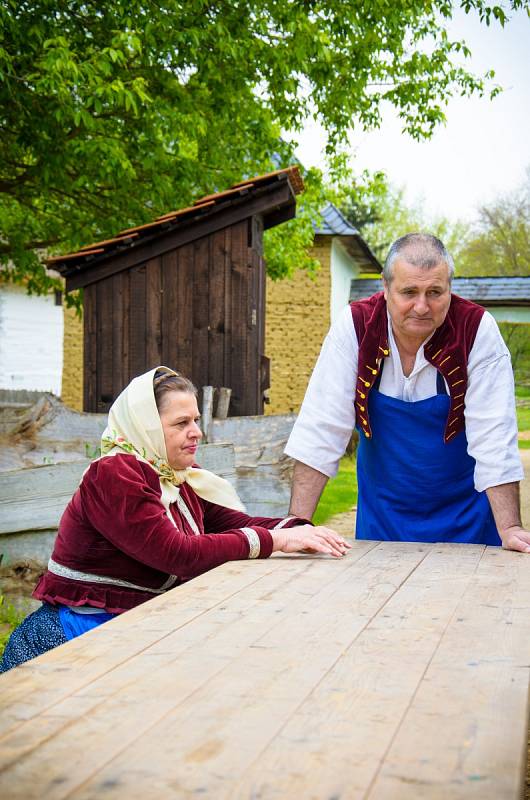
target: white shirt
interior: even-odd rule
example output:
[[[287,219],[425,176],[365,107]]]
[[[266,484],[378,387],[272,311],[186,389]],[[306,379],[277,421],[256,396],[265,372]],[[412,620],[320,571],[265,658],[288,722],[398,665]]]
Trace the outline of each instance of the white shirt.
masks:
[[[524,476],[518,449],[513,375],[509,353],[492,314],[484,312],[468,360],[468,386],[465,399],[465,426],[469,453],[475,460],[474,482],[477,492],[489,487],[521,480]],[[354,393],[357,377],[358,342],[350,308],[348,305],[328,332],[308,386],[305,397],[285,450],[286,454],[330,477],[335,475],[355,424]],[[388,327],[390,354],[383,362],[384,366],[379,389],[382,394],[408,402],[423,400],[436,395],[437,370],[425,358],[423,346],[418,351],[412,372],[408,377],[404,375],[390,320]]]

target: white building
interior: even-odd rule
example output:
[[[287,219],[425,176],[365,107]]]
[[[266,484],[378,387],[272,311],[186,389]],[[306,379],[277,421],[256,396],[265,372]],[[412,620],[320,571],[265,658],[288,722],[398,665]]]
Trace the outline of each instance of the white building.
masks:
[[[57,305],[55,293],[43,296],[28,295],[24,287],[4,283],[0,285],[0,390],[28,390],[49,391],[60,396],[63,359],[63,310],[61,304]]]

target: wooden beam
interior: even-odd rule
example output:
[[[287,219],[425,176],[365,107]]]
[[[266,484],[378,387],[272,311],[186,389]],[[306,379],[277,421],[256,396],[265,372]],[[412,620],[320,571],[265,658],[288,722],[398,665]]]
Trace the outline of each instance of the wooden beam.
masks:
[[[219,390],[219,394],[216,411],[215,415],[216,419],[226,419],[228,415],[228,412],[232,390],[226,387],[221,387]]]
[[[201,426],[203,434],[203,441],[208,442],[209,433],[213,417],[213,409],[215,389],[211,386],[203,386],[203,397],[201,421]]]

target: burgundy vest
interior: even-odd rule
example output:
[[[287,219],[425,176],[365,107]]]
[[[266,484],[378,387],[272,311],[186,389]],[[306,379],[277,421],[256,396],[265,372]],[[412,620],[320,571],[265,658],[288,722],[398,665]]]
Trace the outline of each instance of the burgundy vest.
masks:
[[[448,441],[465,427],[464,415],[465,395],[467,388],[467,362],[485,309],[452,293],[449,310],[445,319],[424,348],[425,357],[442,375],[448,384],[451,402],[444,433],[444,443]],[[382,291],[368,298],[350,303],[352,316],[359,344],[358,373],[355,404],[356,416],[362,430],[368,439],[372,435],[368,410],[368,397],[380,370],[383,358],[389,355],[386,300]]]

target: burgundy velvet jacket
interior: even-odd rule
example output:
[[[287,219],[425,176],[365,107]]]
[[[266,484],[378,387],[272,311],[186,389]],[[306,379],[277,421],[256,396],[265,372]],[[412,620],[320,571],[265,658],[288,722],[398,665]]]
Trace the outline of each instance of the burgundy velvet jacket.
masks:
[[[240,528],[253,528],[260,540],[260,559],[271,555],[273,542],[269,531],[281,522],[281,518],[256,518],[214,504],[199,498],[187,484],[180,485],[181,494],[200,532],[197,536],[175,503],[170,506],[176,527],[169,520],[160,499],[161,493],[158,475],[149,465],[128,454],[122,454],[95,461],[88,470],[62,516],[52,556],[59,565],[82,572],[123,580],[144,587],[159,589],[172,574],[178,576],[180,582],[188,580],[230,560],[247,559],[249,555],[249,540]],[[36,586],[33,596],[48,603],[73,606],[86,605],[105,609],[111,613],[120,613],[156,596],[151,592],[61,577],[47,570]],[[307,520],[292,518],[283,527],[307,524]]]

